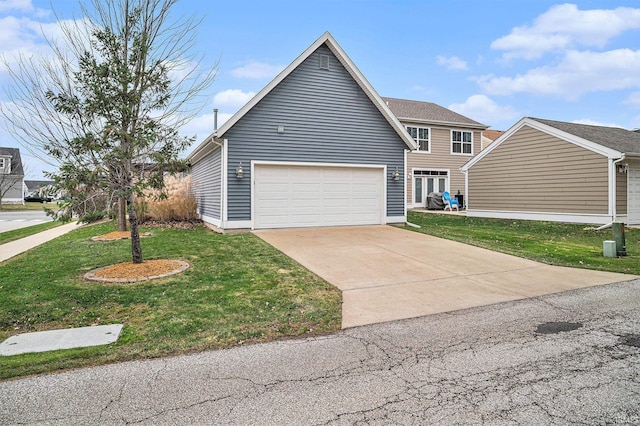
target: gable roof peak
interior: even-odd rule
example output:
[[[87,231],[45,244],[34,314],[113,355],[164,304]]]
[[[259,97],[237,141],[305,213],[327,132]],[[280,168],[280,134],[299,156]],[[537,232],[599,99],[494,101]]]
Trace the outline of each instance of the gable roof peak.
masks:
[[[337,58],[358,85],[381,113],[383,116],[409,148],[413,150],[417,148],[414,141],[394,114],[367,80],[330,33],[326,31],[248,102],[218,129],[208,137],[189,155],[190,159],[197,161],[207,149],[209,145],[220,139],[244,116],[276,87],[321,46],[325,44]]]

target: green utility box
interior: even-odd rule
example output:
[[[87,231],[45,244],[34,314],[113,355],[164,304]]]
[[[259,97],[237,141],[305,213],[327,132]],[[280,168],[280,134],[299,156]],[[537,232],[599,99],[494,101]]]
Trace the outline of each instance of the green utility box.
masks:
[[[613,235],[613,239],[616,243],[616,250],[617,256],[626,256],[626,249],[625,236],[624,223],[620,222],[613,222],[612,225]]]

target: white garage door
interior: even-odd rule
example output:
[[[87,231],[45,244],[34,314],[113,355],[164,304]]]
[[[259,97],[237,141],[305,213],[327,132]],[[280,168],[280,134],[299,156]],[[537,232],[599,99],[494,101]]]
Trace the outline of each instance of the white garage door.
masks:
[[[298,227],[382,224],[383,215],[384,185],[384,170],[380,168],[298,166],[274,165],[256,165],[254,169],[255,179],[254,184],[253,207],[254,229]]]
[[[627,220],[629,224],[640,224],[640,163],[629,164],[628,175],[628,205]]]

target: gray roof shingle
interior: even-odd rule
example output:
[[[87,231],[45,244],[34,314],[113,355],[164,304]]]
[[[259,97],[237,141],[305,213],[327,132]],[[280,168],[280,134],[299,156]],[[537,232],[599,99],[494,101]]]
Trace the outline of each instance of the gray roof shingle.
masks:
[[[393,98],[381,97],[400,121],[409,121],[413,120],[418,121],[445,124],[450,124],[484,129],[490,127],[450,110],[434,103]]]
[[[21,159],[20,152],[19,148],[0,147],[0,155],[5,156],[11,156],[11,175],[24,175],[24,171]]]
[[[534,118],[528,117],[531,119],[584,139],[627,154],[640,154],[640,133],[620,128],[589,125]]]

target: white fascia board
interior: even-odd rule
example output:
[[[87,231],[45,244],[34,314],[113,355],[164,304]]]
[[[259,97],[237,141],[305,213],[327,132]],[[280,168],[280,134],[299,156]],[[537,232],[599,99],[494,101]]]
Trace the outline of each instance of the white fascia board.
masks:
[[[211,152],[217,148],[222,146],[222,141],[216,138],[214,133],[204,140],[201,144],[196,147],[192,153],[187,156],[187,159],[191,161],[191,164],[195,164]]]
[[[487,155],[493,150],[499,146],[502,142],[521,128],[522,128],[526,119],[527,118],[523,118],[506,131],[486,148],[482,150],[476,155],[464,164],[460,169],[463,172],[465,172],[476,163]]]
[[[405,143],[412,151],[418,148],[417,144],[408,133],[404,126],[391,110],[386,103],[377,92],[346,53],[336,41],[330,33],[326,32],[321,38],[326,37],[326,41],[328,46],[362,89]]]
[[[566,132],[529,118],[526,118],[526,124],[533,128],[541,131],[569,142],[598,154],[605,156],[610,159],[615,159],[619,158],[624,154],[619,151],[615,150]]]
[[[475,164],[499,146],[512,135],[523,127],[527,126],[576,145],[611,159],[616,159],[621,157],[623,153],[563,131],[551,126],[542,123],[528,117],[524,117],[504,133],[486,148],[462,166],[461,171],[466,171]]]
[[[399,120],[406,125],[411,125],[412,123],[429,125],[445,127],[466,128],[476,130],[486,130],[489,126],[482,124],[474,124],[458,122],[453,122],[433,120],[420,119],[407,117],[398,117]]]

